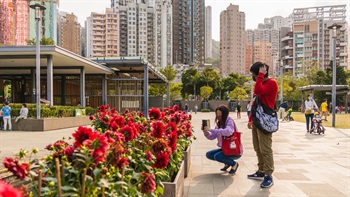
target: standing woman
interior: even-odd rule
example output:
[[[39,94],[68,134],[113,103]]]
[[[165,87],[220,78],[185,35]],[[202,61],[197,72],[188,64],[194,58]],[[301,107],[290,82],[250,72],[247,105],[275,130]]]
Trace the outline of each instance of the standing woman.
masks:
[[[216,125],[214,129],[210,129],[206,126],[202,129],[206,138],[210,140],[218,139],[217,140],[217,145],[219,148],[212,150],[211,150],[206,153],[206,157],[211,160],[214,160],[225,164],[224,168],[221,169],[221,171],[226,171],[230,166],[231,168],[229,172],[230,174],[234,174],[237,170],[239,166],[239,164],[234,161],[240,158],[243,152],[243,147],[240,152],[241,154],[239,155],[229,156],[225,156],[222,152],[221,145],[222,147],[222,136],[229,136],[233,134],[233,133],[237,131],[237,127],[235,130],[235,125],[233,119],[228,116],[229,112],[228,106],[222,105],[218,107],[217,107],[215,111],[216,115],[215,121]]]
[[[317,105],[310,94],[308,94],[307,99],[305,102],[305,112],[306,124],[306,128],[308,133],[311,131],[314,126],[312,119],[313,119],[315,110],[319,111],[318,110],[318,106]],[[311,121],[311,128],[309,127],[310,123]]]

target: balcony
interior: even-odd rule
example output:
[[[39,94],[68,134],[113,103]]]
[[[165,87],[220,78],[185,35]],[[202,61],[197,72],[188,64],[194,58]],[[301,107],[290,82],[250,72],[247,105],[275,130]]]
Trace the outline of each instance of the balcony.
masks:
[[[304,47],[304,44],[297,44],[296,47],[300,47],[300,48]]]
[[[290,69],[294,67],[291,65],[284,65],[284,69]]]
[[[343,52],[339,52],[341,53],[338,55],[343,56],[347,56],[347,53]]]
[[[303,38],[304,36],[304,34],[297,34],[297,38]]]
[[[293,55],[288,55],[284,56],[284,59],[292,59],[293,57]]]
[[[298,64],[296,65],[298,68],[302,67],[302,64]]]
[[[297,54],[297,57],[303,58],[304,56],[304,54]]]
[[[346,46],[348,44],[345,42],[340,42],[340,46]]]
[[[343,62],[345,63],[340,63],[340,66],[346,67],[347,65],[347,63]]]
[[[281,39],[282,42],[288,40],[292,40],[294,38],[290,36],[286,36]]]

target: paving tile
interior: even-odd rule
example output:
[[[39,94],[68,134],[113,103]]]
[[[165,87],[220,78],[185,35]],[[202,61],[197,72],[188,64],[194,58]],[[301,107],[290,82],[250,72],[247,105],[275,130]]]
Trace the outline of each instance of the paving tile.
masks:
[[[304,184],[300,183],[296,183],[295,185],[304,192],[307,196],[312,197],[344,197],[348,196],[333,187],[327,184],[318,184],[306,183]]]

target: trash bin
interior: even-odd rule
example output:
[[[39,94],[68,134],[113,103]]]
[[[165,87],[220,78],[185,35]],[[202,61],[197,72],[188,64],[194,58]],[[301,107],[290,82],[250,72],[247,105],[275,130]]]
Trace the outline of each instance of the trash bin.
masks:
[[[236,108],[237,104],[237,102],[232,100],[229,102],[229,107],[230,111],[233,111],[234,112]]]

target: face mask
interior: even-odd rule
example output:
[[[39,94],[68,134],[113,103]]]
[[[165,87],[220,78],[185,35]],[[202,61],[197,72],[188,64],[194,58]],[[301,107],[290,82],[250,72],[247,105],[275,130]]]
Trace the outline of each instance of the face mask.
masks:
[[[310,100],[312,100],[312,97],[307,98]]]

